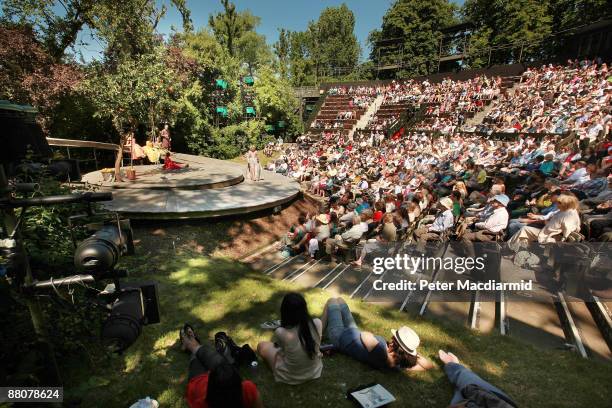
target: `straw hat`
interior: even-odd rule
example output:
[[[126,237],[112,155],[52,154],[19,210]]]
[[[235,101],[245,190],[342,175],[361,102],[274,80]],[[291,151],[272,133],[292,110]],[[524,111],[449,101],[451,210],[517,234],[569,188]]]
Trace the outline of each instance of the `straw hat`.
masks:
[[[417,348],[420,343],[420,339],[417,333],[412,329],[406,326],[402,326],[397,330],[392,329],[391,332],[394,338],[402,350],[412,355],[417,355]]]
[[[329,222],[328,216],[325,214],[320,214],[316,217],[316,221],[317,220],[323,224],[328,224]]]
[[[453,202],[451,198],[447,197],[442,197],[444,198],[440,199],[440,205],[441,205],[447,209],[452,209],[453,207]]]

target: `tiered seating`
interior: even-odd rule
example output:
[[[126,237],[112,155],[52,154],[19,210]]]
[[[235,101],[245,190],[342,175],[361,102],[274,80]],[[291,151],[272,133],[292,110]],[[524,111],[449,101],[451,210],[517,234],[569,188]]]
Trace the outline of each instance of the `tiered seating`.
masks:
[[[345,135],[351,130],[366,110],[352,105],[353,97],[349,95],[328,95],[323,105],[315,118],[311,124],[310,133],[332,132]],[[350,111],[350,118],[345,118],[343,114]]]
[[[412,103],[405,101],[402,102],[382,104],[367,125],[364,130],[369,131],[381,131],[386,129],[398,120],[403,112],[407,110]]]
[[[575,62],[567,66],[558,66],[550,65],[525,71],[521,78],[521,82],[514,93],[502,95],[482,122],[475,130],[486,132],[566,133],[571,130],[576,130],[583,136],[587,136],[591,139],[595,138],[601,129],[597,127],[591,128],[600,111],[599,107],[609,104],[610,96],[605,94],[610,88],[606,80],[608,76],[607,66],[603,64],[599,67],[587,64],[579,64]]]

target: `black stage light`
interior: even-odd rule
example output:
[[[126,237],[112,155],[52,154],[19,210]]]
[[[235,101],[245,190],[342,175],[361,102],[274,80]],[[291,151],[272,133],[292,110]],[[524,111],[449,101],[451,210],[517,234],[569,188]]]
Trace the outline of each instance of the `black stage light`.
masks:
[[[81,242],[75,251],[74,258],[75,265],[78,270],[94,274],[97,274],[112,270],[119,260],[121,256],[133,252],[133,243],[131,231],[128,224],[123,223],[121,228],[116,224],[111,224],[105,225],[95,233]]]
[[[102,340],[112,349],[119,352],[123,351],[136,341],[142,331],[142,326],[160,322],[158,297],[156,284],[148,282],[137,285],[122,288],[115,300],[111,305],[110,315],[104,323],[102,327]]]

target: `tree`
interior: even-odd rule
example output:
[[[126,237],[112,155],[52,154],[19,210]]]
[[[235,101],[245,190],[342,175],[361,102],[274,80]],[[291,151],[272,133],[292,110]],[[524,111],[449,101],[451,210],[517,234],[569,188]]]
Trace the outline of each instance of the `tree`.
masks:
[[[287,80],[276,74],[272,68],[268,67],[260,69],[255,83],[256,103],[257,110],[267,123],[277,124],[281,121],[285,122],[285,129],[287,133],[292,135],[302,131],[299,115],[297,113],[299,109],[299,101],[296,97],[292,87]]]
[[[390,62],[403,64],[403,68],[398,72],[398,76],[430,74],[437,65],[439,45],[442,34],[440,30],[455,23],[455,5],[446,0],[432,0],[428,1],[410,0],[396,0],[384,16],[381,28],[370,33],[369,40],[372,47],[370,58],[376,64],[384,65]],[[387,50],[391,50],[388,56]],[[391,43],[394,47],[390,48]]]
[[[314,58],[317,71],[322,70],[322,73],[330,72],[332,77],[335,72],[351,71],[356,67],[360,52],[359,44],[354,33],[355,18],[353,13],[344,3],[338,7],[328,7],[322,11],[318,21],[309,25],[309,32],[311,36],[311,54]]]
[[[83,75],[80,69],[76,65],[57,62],[45,51],[43,47],[36,39],[32,30],[26,27],[20,28],[9,28],[0,26],[0,77],[0,99],[6,99],[16,103],[31,104],[39,110],[38,118],[44,130],[48,131],[52,121],[52,111],[58,104],[63,96],[71,93],[79,83]]]
[[[277,66],[278,71],[282,78],[288,79],[289,75],[290,50],[291,48],[290,31],[283,28],[279,29],[279,38],[273,46],[274,52],[276,56],[278,61]]]
[[[472,67],[482,66],[488,58],[483,57],[489,47],[502,46],[511,46],[491,54],[491,62],[506,63],[528,58],[538,58],[542,57],[543,44],[540,42],[552,33],[552,19],[549,13],[550,4],[549,0],[496,0],[492,1],[482,0],[466,0],[462,12],[466,20],[472,22],[476,28],[471,40],[470,49],[475,50],[480,50],[480,54],[471,63]]]
[[[32,27],[38,39],[51,56],[57,61],[64,57],[67,49],[74,46],[80,32],[87,28],[94,40],[105,43],[106,55],[112,59],[118,54],[134,54],[150,50],[153,45],[153,33],[159,21],[166,14],[166,5],[158,8],[155,0],[124,0],[120,2],[113,0],[4,0],[2,4],[2,14],[4,21]],[[190,12],[183,0],[170,0],[182,16],[184,31],[189,32],[193,28],[190,17]]]
[[[225,11],[209,16],[209,25],[213,32],[217,40],[228,52],[230,56],[236,56],[236,46],[240,38],[246,33],[250,31],[254,31],[260,22],[260,18],[255,16],[249,11],[237,12],[235,4],[228,0],[220,0]]]
[[[550,12],[552,19],[553,31],[556,32],[593,22],[610,15],[612,5],[610,0],[556,0],[550,2]]]
[[[307,30],[293,32],[281,29],[278,40],[274,47],[276,55],[279,59],[281,73],[287,72],[293,86],[316,85],[322,77],[339,77],[356,69],[360,53],[359,44],[354,33],[355,19],[353,12],[344,4],[337,7],[328,7],[321,12],[318,20],[309,22]]]
[[[102,119],[110,119],[115,130],[119,136],[119,150],[116,157],[115,166],[115,176],[117,181],[121,181],[120,170],[123,147],[129,134],[135,133],[140,125],[145,125],[154,133],[156,124],[165,121],[171,122],[176,116],[178,110],[177,103],[183,85],[180,81],[180,75],[168,65],[168,50],[164,47],[157,47],[152,53],[140,55],[133,59],[125,59],[119,63],[114,71],[107,71],[99,64],[92,68],[87,79],[82,83],[81,90],[88,95],[96,108],[95,117]]]

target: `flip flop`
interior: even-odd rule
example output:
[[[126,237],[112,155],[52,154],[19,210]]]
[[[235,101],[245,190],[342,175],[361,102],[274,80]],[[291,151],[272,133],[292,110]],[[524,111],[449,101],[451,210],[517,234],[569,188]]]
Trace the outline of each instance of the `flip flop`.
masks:
[[[273,321],[268,321],[261,324],[260,326],[262,329],[269,330],[274,330],[279,327],[280,327],[281,323],[280,320],[271,320]]]
[[[187,336],[188,337],[193,337],[197,342],[201,344],[200,340],[196,334],[193,328],[190,324],[186,323],[185,323],[182,329],[179,330],[179,339],[181,342],[181,347],[185,352],[186,350],[184,346],[183,339],[183,338]]]

